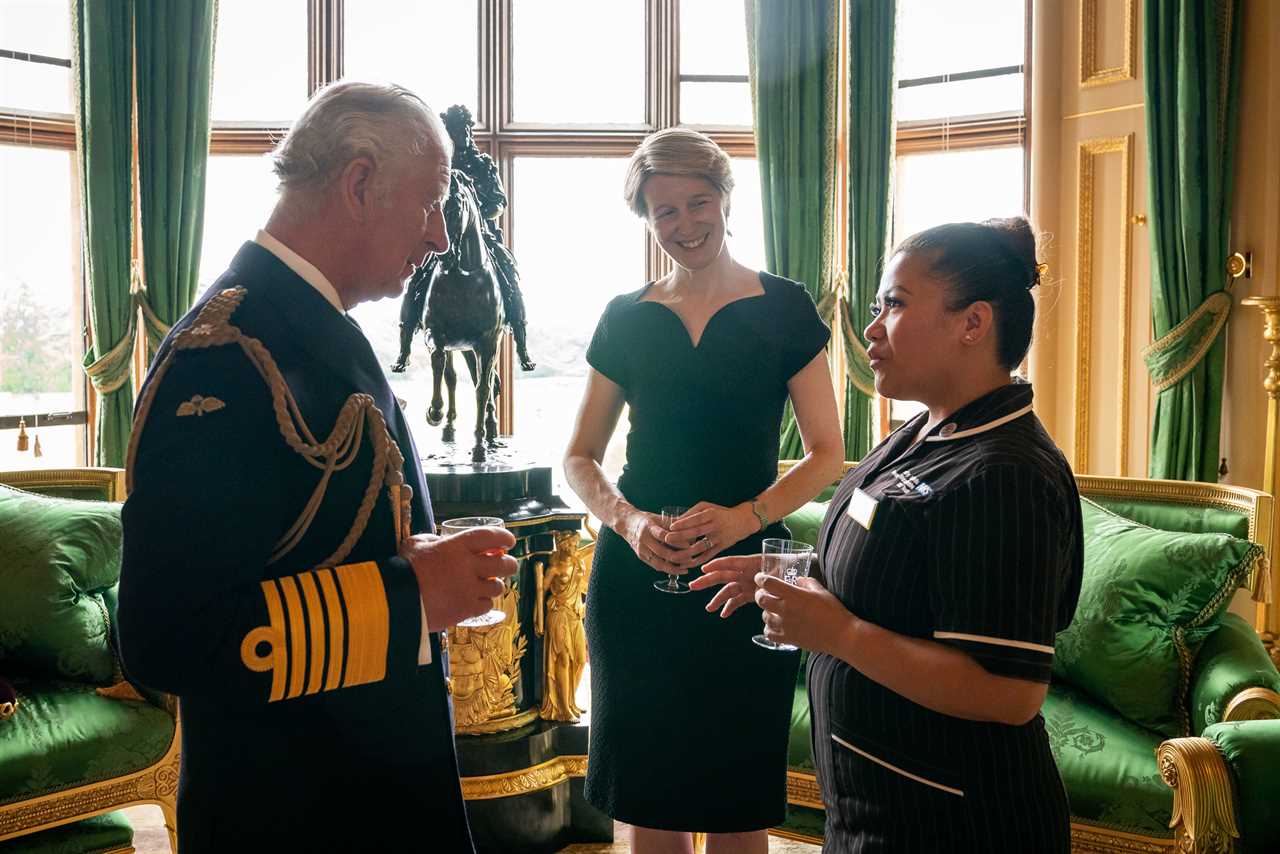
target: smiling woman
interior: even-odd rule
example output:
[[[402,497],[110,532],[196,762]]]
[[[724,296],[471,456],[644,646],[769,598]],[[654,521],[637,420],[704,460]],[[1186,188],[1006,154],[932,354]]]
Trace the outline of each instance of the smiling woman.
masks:
[[[790,704],[798,661],[751,644],[759,619],[745,610],[726,620],[705,613],[709,595],[676,580],[718,554],[758,553],[763,537],[788,537],[778,519],[816,494],[838,472],[844,452],[824,350],[829,334],[804,286],[735,262],[726,243],[726,220],[733,183],[728,157],[709,137],[680,127],[652,134],[635,150],[623,194],[675,267],[668,275],[609,301],[588,348],[588,384],[565,460],[566,479],[602,523],[587,599],[592,688],[592,733],[586,793],[589,802],[631,827],[633,850],[641,853],[689,846],[688,831],[711,833],[710,851],[765,852],[765,829],[782,821],[785,810],[785,763]],[[782,406],[790,399],[806,440],[805,459],[775,482]],[[720,739],[708,740],[697,726],[664,731],[661,740],[639,743],[629,734],[661,725],[654,710],[681,709],[688,720],[717,719]],[[625,404],[630,412],[625,469],[615,488],[601,464]],[[724,708],[735,709],[729,722],[717,713]],[[739,746],[733,752],[717,749],[723,741]]]

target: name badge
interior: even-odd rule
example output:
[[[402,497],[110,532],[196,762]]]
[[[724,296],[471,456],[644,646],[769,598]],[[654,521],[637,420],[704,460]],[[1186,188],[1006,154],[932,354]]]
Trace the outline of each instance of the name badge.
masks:
[[[856,488],[852,496],[846,511],[848,516],[869,531],[878,505],[878,501],[860,488]]]

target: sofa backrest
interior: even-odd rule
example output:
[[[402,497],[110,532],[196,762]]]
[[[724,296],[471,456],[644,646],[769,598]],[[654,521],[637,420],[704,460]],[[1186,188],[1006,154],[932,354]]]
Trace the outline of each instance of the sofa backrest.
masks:
[[[84,500],[125,501],[125,473],[123,469],[107,467],[80,467],[82,468],[9,471],[0,471],[0,484],[44,495]]]
[[[1153,528],[1170,531],[1224,533],[1260,544],[1269,554],[1273,539],[1274,498],[1267,493],[1244,487],[1209,483],[1084,475],[1076,475],[1079,493],[1115,513]]]
[[[0,472],[0,627],[0,675],[45,678],[61,678],[103,685],[111,685],[119,677],[113,637],[120,561],[120,502],[124,497],[124,473],[121,469],[90,468],[84,469]]]

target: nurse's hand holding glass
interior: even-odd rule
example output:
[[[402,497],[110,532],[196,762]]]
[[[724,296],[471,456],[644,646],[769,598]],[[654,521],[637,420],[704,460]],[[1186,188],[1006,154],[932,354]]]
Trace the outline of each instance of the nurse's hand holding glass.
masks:
[[[819,580],[811,577],[798,578],[792,583],[762,571],[762,555],[720,557],[706,564],[702,575],[690,583],[691,590],[700,590],[721,586],[706,606],[707,611],[727,617],[752,600],[761,608],[764,625],[763,635],[768,640],[819,652],[829,652],[828,647],[853,616],[836,597],[824,588]]]

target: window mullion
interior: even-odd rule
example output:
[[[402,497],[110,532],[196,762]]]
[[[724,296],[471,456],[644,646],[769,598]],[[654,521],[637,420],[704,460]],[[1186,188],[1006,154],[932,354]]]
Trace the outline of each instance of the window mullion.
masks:
[[[308,0],[307,9],[308,44],[308,98],[321,86],[342,78],[344,65],[343,47],[344,13],[344,0]]]

